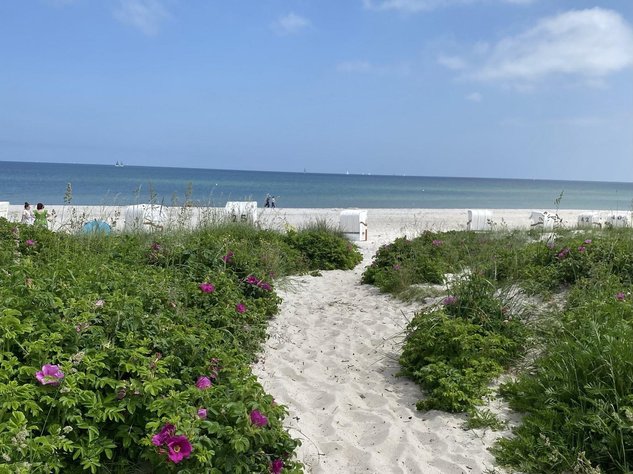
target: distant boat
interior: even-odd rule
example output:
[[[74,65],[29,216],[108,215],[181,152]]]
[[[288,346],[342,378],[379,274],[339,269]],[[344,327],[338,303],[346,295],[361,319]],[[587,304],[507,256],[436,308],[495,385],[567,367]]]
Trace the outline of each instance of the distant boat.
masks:
[[[117,161],[115,165],[115,167],[122,167],[124,166],[123,162],[121,162]]]

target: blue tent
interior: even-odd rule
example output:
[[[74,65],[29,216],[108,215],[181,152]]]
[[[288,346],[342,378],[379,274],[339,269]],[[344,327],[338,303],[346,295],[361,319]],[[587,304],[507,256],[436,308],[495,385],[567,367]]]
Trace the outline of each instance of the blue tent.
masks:
[[[83,233],[102,233],[106,235],[110,234],[111,230],[111,226],[107,223],[103,221],[97,220],[96,219],[91,221],[84,224],[83,229]]]

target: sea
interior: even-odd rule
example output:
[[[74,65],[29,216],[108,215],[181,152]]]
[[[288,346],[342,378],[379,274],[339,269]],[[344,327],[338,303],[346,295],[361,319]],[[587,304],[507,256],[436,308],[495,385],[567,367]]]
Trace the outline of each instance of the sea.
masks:
[[[227,201],[255,200],[262,207],[267,195],[274,196],[277,207],[296,208],[414,208],[567,209],[630,211],[633,205],[633,182],[612,182],[417,176],[337,174],[204,169],[164,167],[0,161],[0,200],[16,204],[41,202],[48,205],[72,204],[77,205],[126,205],[150,202],[179,206],[188,203],[194,205],[224,207]]]

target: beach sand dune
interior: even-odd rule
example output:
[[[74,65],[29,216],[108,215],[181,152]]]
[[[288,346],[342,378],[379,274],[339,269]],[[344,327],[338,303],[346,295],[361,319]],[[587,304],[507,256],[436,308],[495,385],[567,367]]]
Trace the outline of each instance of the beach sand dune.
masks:
[[[286,421],[292,435],[303,441],[297,457],[306,464],[306,473],[480,473],[492,465],[492,456],[485,450],[494,437],[462,429],[463,417],[434,411],[424,413],[415,410],[415,402],[422,396],[417,386],[405,378],[395,377],[398,370],[397,359],[404,326],[415,310],[376,292],[373,288],[359,285],[360,272],[330,271],[319,277],[292,277],[282,295],[284,301],[281,312],[270,325],[270,338],[266,348],[254,370],[267,390],[280,402],[288,406],[290,413]]]
[[[487,449],[502,432],[463,430],[464,415],[454,415],[436,411],[422,412],[416,410],[415,403],[423,396],[417,385],[405,378],[396,376],[399,369],[398,360],[405,326],[419,307],[398,301],[360,282],[362,272],[380,245],[403,233],[417,233],[410,223],[399,221],[382,228],[375,226],[372,240],[357,243],[364,256],[363,263],[351,271],[328,271],[319,276],[298,276],[289,278],[281,284],[280,294],[283,299],[280,313],[270,322],[268,342],[254,370],[266,390],[290,409],[286,424],[291,434],[302,441],[297,456],[311,473],[483,473],[492,467],[494,459]]]

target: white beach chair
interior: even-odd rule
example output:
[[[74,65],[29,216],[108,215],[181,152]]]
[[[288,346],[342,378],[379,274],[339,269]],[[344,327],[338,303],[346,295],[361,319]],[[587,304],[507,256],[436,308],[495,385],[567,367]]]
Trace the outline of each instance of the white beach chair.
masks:
[[[125,230],[135,230],[152,231],[163,230],[167,222],[167,215],[163,206],[150,204],[142,204],[138,205],[127,206],[125,213]]]
[[[350,240],[355,241],[366,241],[368,237],[367,210],[345,210],[340,213],[339,227],[344,236]]]
[[[225,206],[225,215],[227,219],[233,222],[247,222],[253,224],[257,222],[258,213],[257,210],[257,202],[253,201],[228,201]]]
[[[5,201],[0,201],[0,218],[3,218],[8,219],[9,206],[9,202]]]
[[[577,226],[580,228],[586,228],[601,227],[602,223],[599,215],[592,213],[583,213],[578,216],[578,221]]]
[[[547,230],[552,230],[556,221],[554,217],[547,211],[533,211],[530,216],[531,227],[535,227],[539,226]]]
[[[628,226],[628,218],[626,214],[622,213],[611,213],[606,216],[605,223],[606,225],[612,227],[617,227],[619,228]]]
[[[489,210],[468,210],[467,230],[472,231],[484,231],[492,229],[492,224],[493,212]]]

